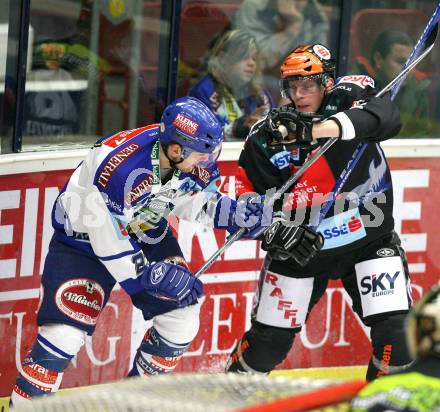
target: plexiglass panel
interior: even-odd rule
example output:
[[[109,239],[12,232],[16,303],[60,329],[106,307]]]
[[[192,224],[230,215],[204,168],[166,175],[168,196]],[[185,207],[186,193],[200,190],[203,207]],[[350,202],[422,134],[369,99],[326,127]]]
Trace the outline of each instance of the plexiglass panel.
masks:
[[[367,73],[376,79],[376,85],[380,90],[398,74],[424,29],[437,4],[435,1],[355,1],[352,4],[349,69],[350,73]],[[439,120],[440,116],[439,97],[439,45],[437,44],[428,56],[409,75],[396,97],[401,113],[403,125],[399,138],[437,138],[439,134]]]
[[[28,52],[31,58],[26,84],[23,131],[23,150],[70,148],[92,143],[99,136],[151,123],[155,117],[155,106],[157,97],[160,36],[168,37],[169,24],[162,24],[160,19],[162,2],[135,0],[130,1],[118,0],[95,1],[91,0],[32,0],[30,23],[33,36]],[[160,57],[167,60],[166,54]]]
[[[306,43],[321,43],[331,46],[336,54],[340,19],[340,1],[297,0],[289,2],[251,0],[239,1],[198,1],[184,0],[182,4],[182,12],[180,24],[180,52],[177,95],[189,94],[200,99],[210,106],[224,126],[226,141],[244,141],[251,125],[266,115],[270,108],[280,103],[280,94],[278,84],[279,68],[284,58],[295,46]]]

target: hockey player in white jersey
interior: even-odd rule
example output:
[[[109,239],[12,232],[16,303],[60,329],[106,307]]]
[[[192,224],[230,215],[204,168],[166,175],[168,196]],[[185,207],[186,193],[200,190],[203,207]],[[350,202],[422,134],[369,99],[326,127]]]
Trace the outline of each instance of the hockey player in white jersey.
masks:
[[[238,203],[217,192],[217,184],[220,178],[216,160],[220,152],[223,136],[222,128],[210,110],[196,98],[184,97],[170,104],[163,112],[161,123],[122,132],[99,140],[71,176],[55,202],[52,217],[54,230],[42,277],[42,295],[37,319],[39,332],[33,347],[22,363],[11,398],[13,403],[55,392],[59,387],[64,371],[83,345],[86,335],[92,335],[99,317],[117,281],[130,296],[134,305],[141,310],[146,320],[152,319],[152,327],[147,331],[135,357],[129,376],[171,373],[197,333],[199,326],[200,299],[203,294],[203,284],[188,269],[176,239],[168,225],[167,217],[171,211],[179,217],[206,223],[235,232],[241,225],[246,227],[249,238],[260,225],[263,209],[261,199],[248,199]]]

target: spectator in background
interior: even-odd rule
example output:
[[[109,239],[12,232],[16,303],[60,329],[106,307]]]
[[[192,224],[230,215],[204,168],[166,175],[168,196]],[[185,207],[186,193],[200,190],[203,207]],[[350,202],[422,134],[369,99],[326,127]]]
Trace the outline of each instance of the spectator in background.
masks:
[[[61,21],[61,27],[59,19],[54,19],[51,13],[46,11],[47,15],[41,16],[37,13],[34,13],[31,20],[35,30],[35,42],[33,46],[33,70],[39,69],[62,70],[66,72],[68,77],[88,79],[90,70],[98,77],[105,75],[111,69],[110,64],[99,56],[89,48],[91,33],[93,0],[83,0],[79,1],[72,1],[65,4],[69,7],[66,12],[67,17]],[[75,6],[79,6],[79,15],[75,21],[67,12],[73,13],[77,11]]]
[[[365,72],[376,79],[376,87],[380,90],[396,77],[407,60],[414,47],[414,40],[404,32],[389,29],[384,31],[379,34],[372,47],[371,54],[371,64],[365,60],[358,61],[358,66],[356,72]],[[432,136],[435,132],[432,121],[429,116],[429,87],[431,82],[424,73],[415,68],[409,75],[403,84],[399,93],[396,97],[396,102],[401,112],[402,129],[398,137],[427,137]]]
[[[233,23],[234,27],[246,31],[256,38],[259,49],[259,61],[262,71],[266,75],[265,82],[273,93],[274,97],[278,90],[279,67],[284,57],[298,44],[327,44],[329,28],[328,19],[317,0],[244,0],[242,5],[237,12]]]
[[[90,87],[91,79],[98,80],[101,76],[105,76],[111,68],[109,63],[89,48],[91,32],[93,0],[84,0],[66,1],[61,12],[55,12],[43,1],[33,1],[33,8],[30,18],[35,35],[35,42],[29,47],[32,52],[32,69],[27,76],[27,81],[41,82],[41,84],[51,84],[52,88],[41,88],[34,92],[26,93],[25,105],[24,136],[71,136],[84,133],[85,123],[82,119],[82,112],[85,106],[86,88]],[[90,82],[88,87],[84,80]]]
[[[207,61],[207,74],[190,90],[189,95],[197,98],[205,103],[212,110],[223,126],[226,141],[244,140],[253,124],[265,116],[274,105],[270,94],[262,88],[261,74],[257,60],[257,46],[254,38],[244,31],[238,30],[232,30],[227,32],[216,41]]]
[[[416,360],[405,370],[399,373],[393,373],[376,380],[364,388],[352,402],[352,412],[406,411],[440,411],[440,284],[432,288],[427,294],[423,296],[410,312],[406,329],[408,346]]]

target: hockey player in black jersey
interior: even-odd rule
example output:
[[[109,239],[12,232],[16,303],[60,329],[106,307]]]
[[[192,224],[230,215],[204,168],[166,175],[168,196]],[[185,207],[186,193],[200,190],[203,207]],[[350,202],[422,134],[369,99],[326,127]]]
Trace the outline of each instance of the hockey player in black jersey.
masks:
[[[400,130],[400,116],[389,95],[375,98],[374,79],[364,75],[345,76],[335,80],[335,62],[329,50],[321,44],[298,46],[285,59],[281,67],[281,92],[290,104],[272,111],[267,118],[253,127],[240,156],[237,177],[237,194],[248,192],[266,193],[270,189],[279,188],[326,138],[339,138],[337,142],[303,174],[289,193],[275,203],[281,217],[265,233],[262,246],[268,253],[262,270],[257,293],[257,303],[252,315],[252,325],[239,342],[228,360],[227,372],[268,373],[284,360],[313,307],[324,294],[329,280],[339,278],[353,302],[353,309],[371,330],[372,353],[367,372],[368,380],[406,367],[412,361],[405,346],[403,322],[411,304],[407,261],[398,236],[394,231],[392,182],[389,168],[379,142],[395,136]],[[345,183],[341,194],[321,222],[316,220],[323,201],[332,190],[360,143],[367,143],[366,151]]]

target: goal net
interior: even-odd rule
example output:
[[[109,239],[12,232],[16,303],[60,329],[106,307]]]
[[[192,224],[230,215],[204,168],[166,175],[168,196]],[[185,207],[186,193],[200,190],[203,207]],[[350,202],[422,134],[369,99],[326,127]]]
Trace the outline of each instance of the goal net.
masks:
[[[12,411],[17,412],[48,412],[73,411],[96,412],[100,411],[111,412],[115,411],[146,412],[212,412],[235,411],[245,412],[274,411],[280,412],[310,410],[351,399],[365,383],[357,381],[345,382],[306,378],[273,377],[262,375],[243,375],[231,374],[180,374],[156,376],[147,379],[139,378],[127,379],[119,382],[80,388],[18,405]]]

